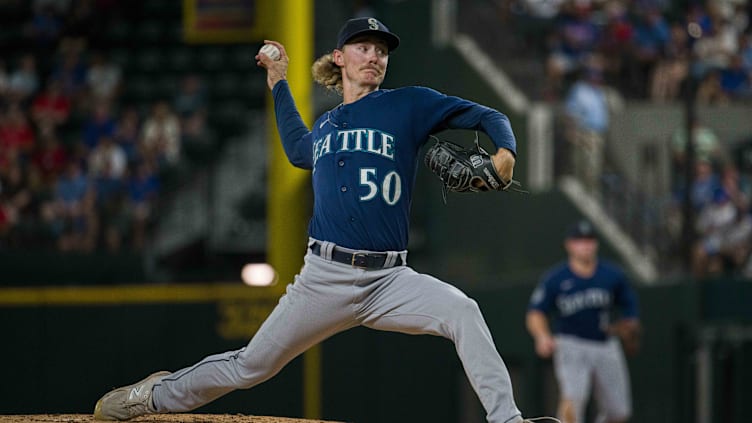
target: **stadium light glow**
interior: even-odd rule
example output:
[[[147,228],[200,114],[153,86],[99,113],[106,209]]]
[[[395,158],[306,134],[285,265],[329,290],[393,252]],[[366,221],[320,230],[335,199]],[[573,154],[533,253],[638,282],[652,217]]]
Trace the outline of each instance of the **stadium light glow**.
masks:
[[[277,273],[272,266],[266,263],[251,263],[244,265],[241,271],[241,280],[247,285],[257,287],[262,287],[274,285],[278,278]]]

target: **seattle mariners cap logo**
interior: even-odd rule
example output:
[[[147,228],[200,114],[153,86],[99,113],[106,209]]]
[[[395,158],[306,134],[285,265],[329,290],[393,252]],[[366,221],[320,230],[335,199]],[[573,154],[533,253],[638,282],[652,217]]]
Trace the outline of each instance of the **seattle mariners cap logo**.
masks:
[[[348,20],[339,31],[337,49],[342,49],[350,40],[359,35],[372,35],[380,38],[386,42],[388,49],[390,53],[398,47],[400,42],[400,38],[389,30],[385,25],[375,18],[371,17],[369,18],[357,18]]]
[[[590,222],[586,220],[580,220],[573,225],[569,230],[567,234],[567,238],[596,238],[595,230]]]

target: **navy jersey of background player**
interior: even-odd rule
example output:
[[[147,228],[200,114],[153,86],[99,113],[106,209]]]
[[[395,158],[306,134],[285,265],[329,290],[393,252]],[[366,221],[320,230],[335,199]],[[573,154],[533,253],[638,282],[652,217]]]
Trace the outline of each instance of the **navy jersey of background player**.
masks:
[[[504,147],[515,153],[516,141],[507,117],[496,110],[424,87],[409,87],[377,90],[352,103],[340,105],[322,115],[309,131],[297,114],[287,82],[283,80],[274,87],[275,111],[285,152],[294,166],[313,170],[314,209],[308,232],[311,237],[349,248],[377,251],[401,251],[407,248],[412,191],[417,173],[418,151],[431,134],[449,128],[477,129],[486,133],[497,147]]]
[[[612,310],[617,307],[622,318],[637,318],[638,308],[635,294],[629,284],[627,277],[619,267],[607,261],[599,259],[594,274],[588,278],[581,277],[572,272],[567,262],[558,265],[545,274],[531,297],[529,308],[546,313],[555,313],[554,332],[561,334],[573,335],[581,338],[600,341],[606,340],[609,336],[608,331]]]

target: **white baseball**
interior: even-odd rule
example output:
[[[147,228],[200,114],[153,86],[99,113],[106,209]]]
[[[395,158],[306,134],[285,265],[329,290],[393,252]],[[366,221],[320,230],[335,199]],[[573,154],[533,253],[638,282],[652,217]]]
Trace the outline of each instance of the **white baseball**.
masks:
[[[263,53],[275,61],[279,60],[281,56],[280,50],[275,46],[271,44],[265,44],[260,48],[259,53]]]

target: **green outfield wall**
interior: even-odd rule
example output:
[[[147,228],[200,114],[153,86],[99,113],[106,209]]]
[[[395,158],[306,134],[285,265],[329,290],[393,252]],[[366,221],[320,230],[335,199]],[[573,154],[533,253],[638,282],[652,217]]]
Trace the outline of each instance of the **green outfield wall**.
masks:
[[[113,387],[131,382],[157,369],[175,370],[194,363],[206,355],[242,347],[277,301],[238,285],[195,285],[134,286],[3,289],[0,293],[0,327],[3,333],[0,360],[4,383],[0,384],[0,413],[89,413],[99,396]],[[359,328],[329,338],[323,345],[323,418],[364,423],[430,422],[435,423],[468,423],[483,420],[480,404],[469,389],[451,342],[437,337],[404,335]],[[678,284],[639,289],[645,332],[642,353],[630,359],[635,407],[634,422],[655,423],[692,421],[696,410],[695,393],[696,355],[701,327],[735,328],[752,325],[752,283],[721,280],[701,284]],[[532,284],[520,284],[502,289],[471,291],[485,314],[496,343],[511,371],[519,405],[528,415],[551,414],[557,389],[550,378],[550,363],[534,357],[532,344],[524,329],[524,311]],[[752,389],[752,341],[720,337],[710,345],[714,383],[712,393],[714,421],[747,422],[752,418],[743,403]],[[298,358],[273,379],[253,389],[237,391],[197,411],[202,412],[292,416],[302,416],[302,365]]]

